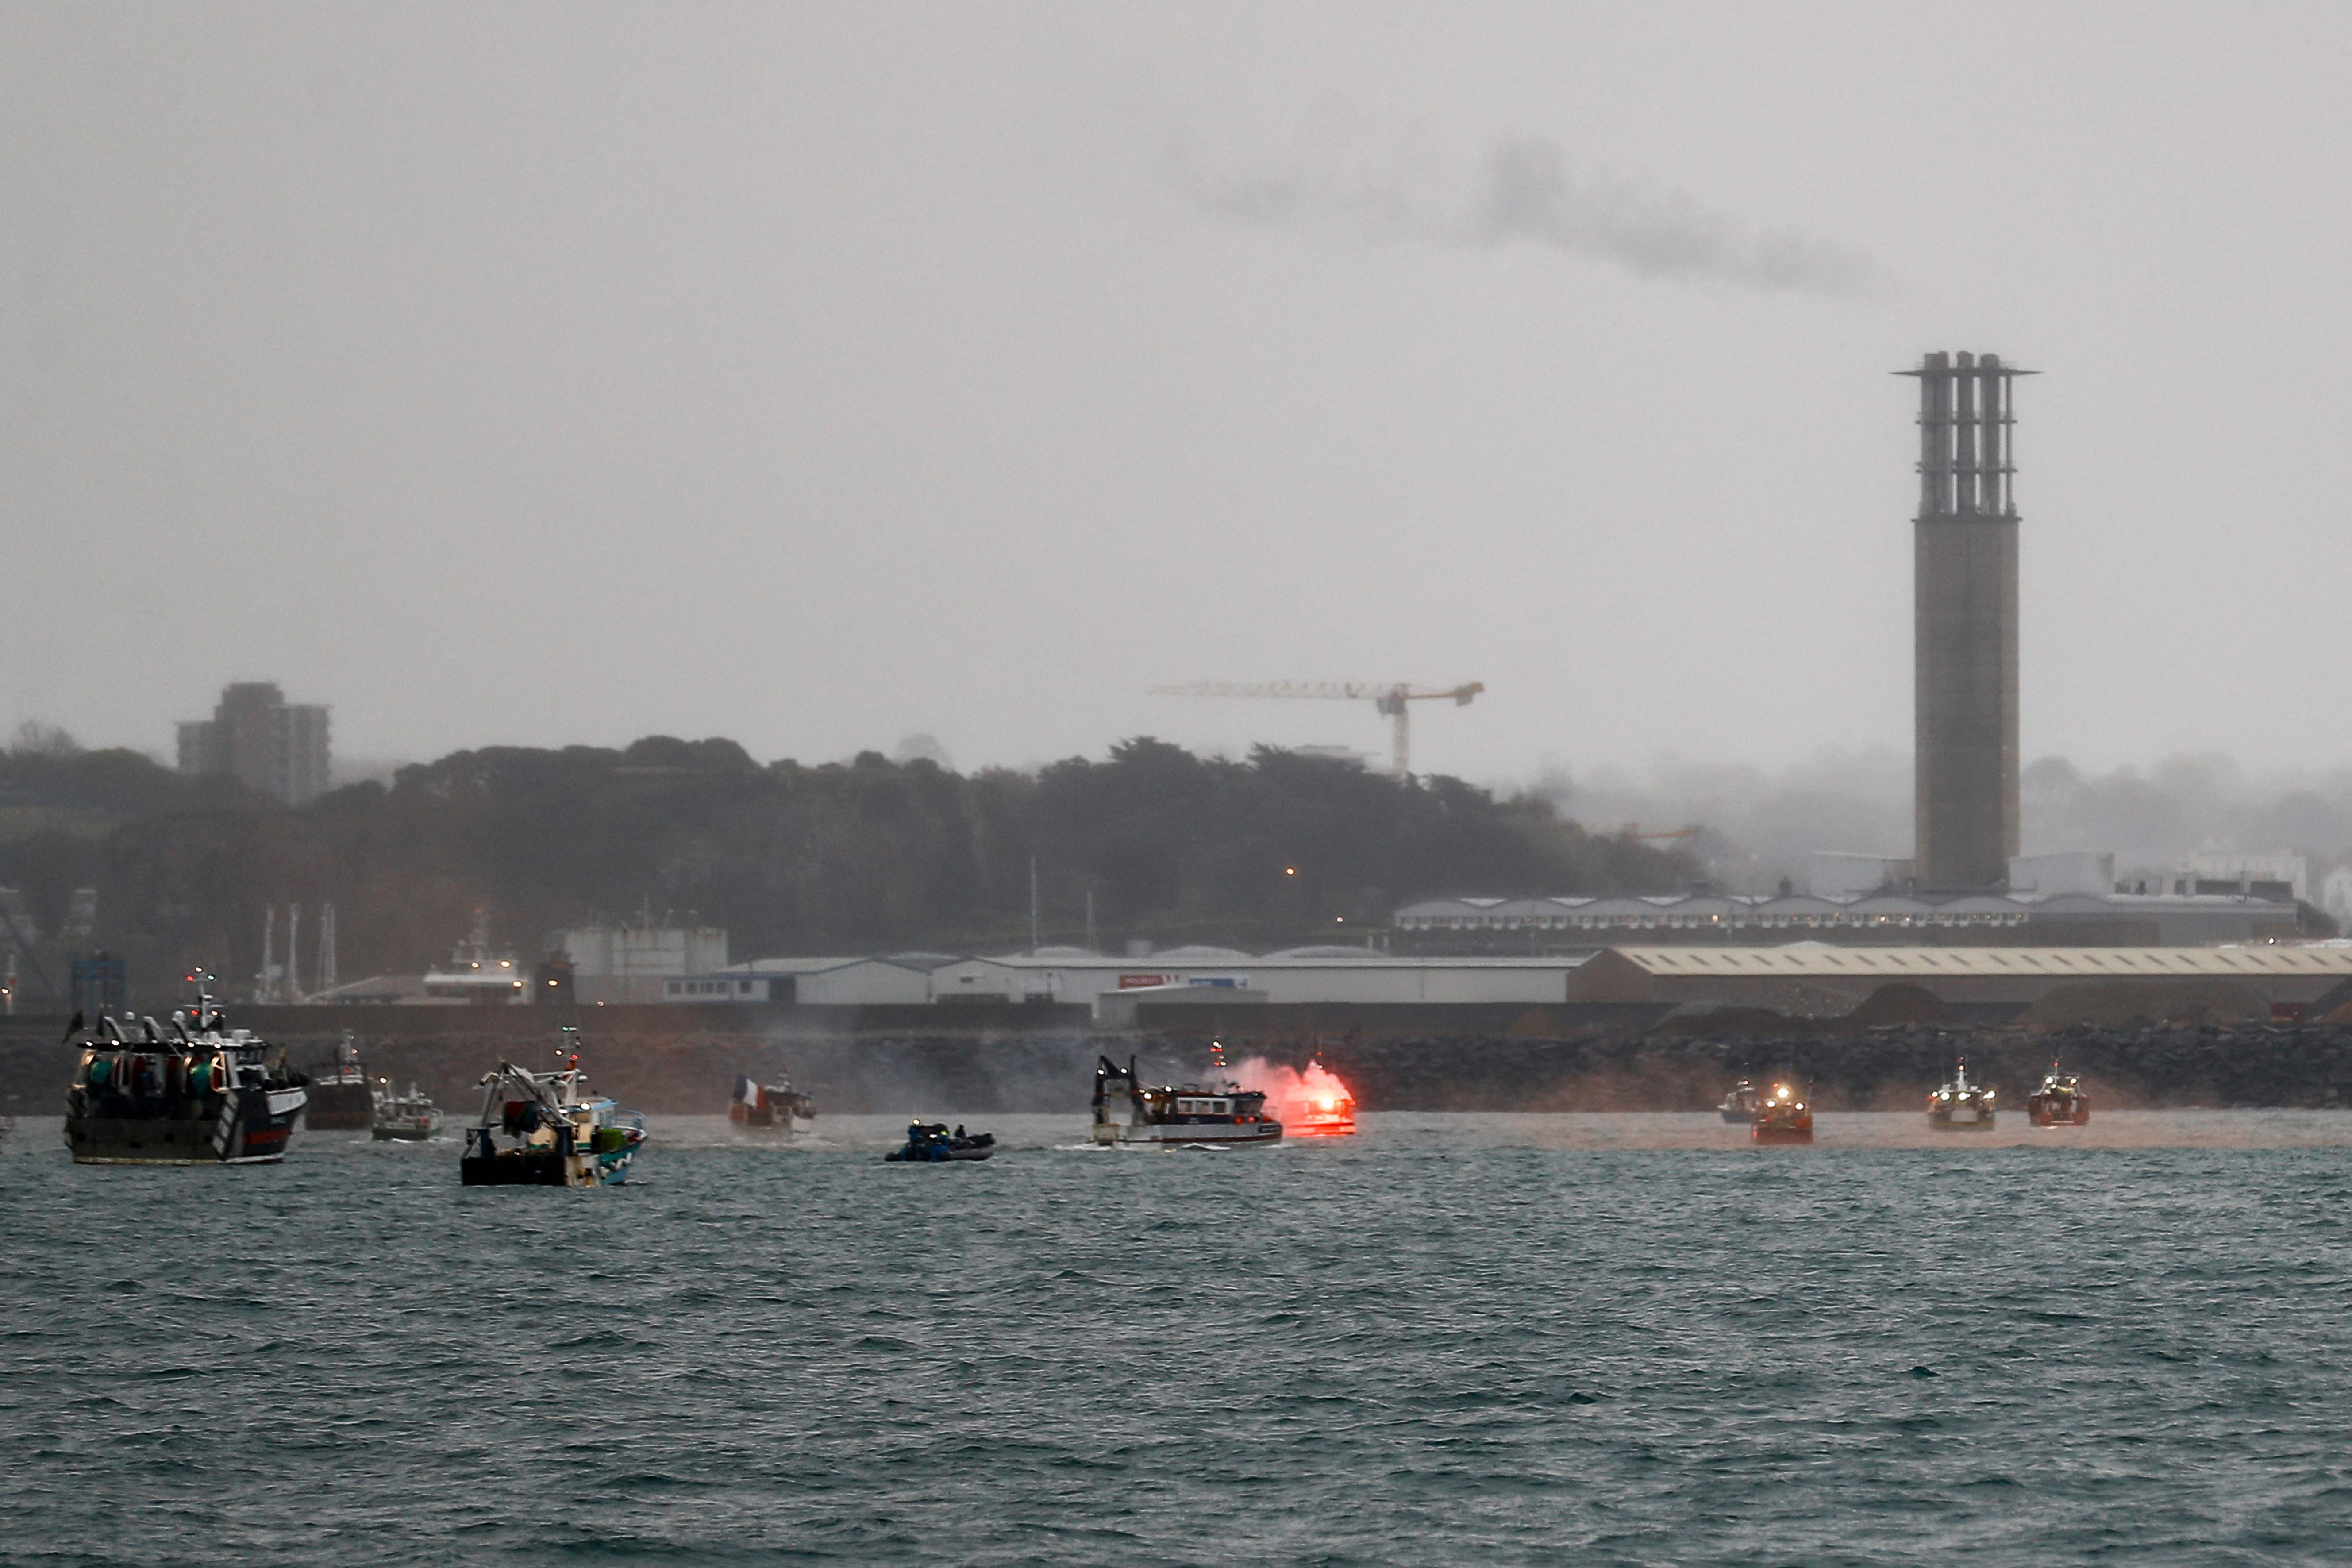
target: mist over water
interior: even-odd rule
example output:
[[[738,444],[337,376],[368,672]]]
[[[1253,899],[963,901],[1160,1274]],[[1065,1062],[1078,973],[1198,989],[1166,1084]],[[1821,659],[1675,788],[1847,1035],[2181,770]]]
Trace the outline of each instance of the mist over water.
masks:
[[[1885,746],[1823,752],[1779,769],[1664,752],[1637,765],[1605,763],[1545,770],[1531,787],[1597,833],[1631,823],[1651,829],[1696,825],[1708,830],[1690,847],[1709,875],[1734,890],[1769,891],[1783,874],[1801,879],[1807,855],[1822,850],[1906,857],[1913,847],[1912,759],[1906,752]],[[2312,857],[2314,873],[2352,857],[2352,768],[2253,769],[2221,752],[2170,754],[2147,766],[2090,767],[2054,754],[2037,758],[2021,771],[2023,848],[2028,855],[2085,849],[2116,851],[2120,871],[2200,851],[2246,853],[2298,852]]]
[[[2352,1523],[2338,1430],[2352,1381],[2345,1115],[2191,1112],[2104,1115],[2084,1132],[1910,1142],[1895,1118],[1825,1116],[1813,1149],[1754,1151],[1706,1117],[1368,1116],[1360,1137],[1219,1154],[1083,1149],[1083,1117],[998,1118],[1007,1152],[982,1166],[884,1167],[898,1118],[828,1119],[818,1139],[781,1145],[732,1135],[717,1118],[657,1119],[639,1184],[601,1194],[457,1187],[454,1144],[404,1147],[314,1136],[279,1170],[179,1172],[71,1167],[48,1118],[22,1124],[0,1152],[13,1228],[0,1308],[12,1375],[0,1383],[0,1538],[10,1561],[100,1563],[708,1562],[1898,1563],[2325,1560]]]

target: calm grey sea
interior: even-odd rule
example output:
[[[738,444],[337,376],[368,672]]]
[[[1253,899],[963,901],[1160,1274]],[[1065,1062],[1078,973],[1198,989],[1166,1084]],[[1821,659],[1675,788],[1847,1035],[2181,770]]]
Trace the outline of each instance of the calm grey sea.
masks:
[[[882,1166],[892,1122],[839,1118],[797,1145],[751,1145],[717,1121],[658,1121],[635,1185],[600,1193],[459,1189],[454,1142],[411,1148],[309,1134],[280,1169],[159,1171],[72,1167],[53,1119],[23,1121],[0,1152],[6,1242],[0,1300],[0,1560],[58,1564],[732,1563],[2261,1563],[2352,1559],[2352,1115],[2113,1112],[2082,1131],[1929,1135],[1917,1117],[1824,1116],[1815,1148],[1756,1150],[1707,1117],[1370,1116],[1358,1139],[1223,1153],[1094,1152],[1077,1118],[997,1118],[1011,1148],[987,1165]]]

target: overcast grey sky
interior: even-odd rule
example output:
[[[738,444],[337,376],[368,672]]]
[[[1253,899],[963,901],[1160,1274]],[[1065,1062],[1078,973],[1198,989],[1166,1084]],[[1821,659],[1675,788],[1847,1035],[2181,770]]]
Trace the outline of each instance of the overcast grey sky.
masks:
[[[1889,375],[1928,348],[1990,350],[2044,374],[2020,387],[2026,748],[2099,765],[2216,746],[2259,764],[2345,761],[2346,625],[2352,11],[2339,5],[1334,5],[0,6],[1,723],[34,716],[159,752],[228,679],[267,678],[333,708],[340,752],[422,757],[468,745],[730,734],[760,755],[823,760],[929,731],[965,766],[1090,752],[1139,731],[1202,745],[1385,741],[1369,708],[1149,699],[1151,684],[1200,679],[1486,680],[1479,704],[1423,716],[1419,764],[1486,778],[1675,752],[1773,764],[1829,746],[1908,745],[1912,384]]]

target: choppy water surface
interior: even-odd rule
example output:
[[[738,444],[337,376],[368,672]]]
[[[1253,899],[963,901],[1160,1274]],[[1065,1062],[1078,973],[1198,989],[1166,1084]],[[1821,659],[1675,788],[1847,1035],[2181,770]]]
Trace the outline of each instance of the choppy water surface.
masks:
[[[1223,1153],[1092,1152],[1074,1118],[998,1118],[1011,1148],[987,1165],[883,1167],[889,1122],[840,1118],[798,1145],[750,1145],[717,1121],[659,1121],[635,1186],[594,1194],[457,1187],[454,1143],[408,1148],[314,1134],[278,1170],[153,1171],[71,1167],[50,1120],[23,1122],[0,1154],[7,1266],[0,1290],[0,1560],[147,1564],[777,1561],[1755,1563],[2340,1562],[2352,1537],[2349,1115],[2119,1112],[2078,1131],[1930,1135],[1910,1117],[1823,1117],[1815,1148],[1759,1150],[1697,1117],[1372,1117],[1359,1139]]]

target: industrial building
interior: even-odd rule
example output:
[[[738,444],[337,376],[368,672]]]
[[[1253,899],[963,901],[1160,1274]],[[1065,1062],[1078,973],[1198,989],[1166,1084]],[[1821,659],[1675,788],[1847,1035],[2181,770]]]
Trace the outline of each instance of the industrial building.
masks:
[[[1139,956],[1108,956],[1073,947],[1001,956],[956,956],[925,953],[859,958],[794,958],[761,960],[665,982],[664,1000],[689,1003],[731,1002],[843,1006],[1059,1005],[1086,1006],[1101,1022],[1131,1021],[1133,1002],[1207,999],[1229,1003],[1446,1005],[1490,1004],[1559,1005],[1566,996],[1566,978],[1581,959],[1563,956],[1412,957],[1345,946],[1307,947],[1256,955],[1228,948],[1192,945]]]
[[[672,995],[672,984],[690,978],[713,977],[730,973],[729,932],[723,928],[674,926],[649,921],[635,925],[599,925],[552,931],[544,938],[542,952],[562,955],[570,964],[572,997],[582,1005],[653,1003],[672,1000],[766,1000],[766,996]]]
[[[1992,354],[1929,353],[1910,374],[1920,382],[1920,500],[1915,521],[1915,857],[1917,883],[1931,889],[1987,889],[2002,886],[2010,859],[2020,853],[2018,515],[2012,493],[2013,379],[2023,374]]]
[[[1402,906],[1391,918],[1398,940],[1421,952],[1527,951],[1532,946],[1586,951],[1623,942],[1715,942],[1777,936],[1848,943],[1942,942],[1969,942],[2168,945],[2288,940],[2299,935],[2294,904],[2231,894],[2021,892],[1934,895],[1911,893],[1740,895],[1706,892],[1651,896],[1429,899]]]
[[[1850,1010],[1884,986],[1899,984],[1916,987],[1948,1004],[2022,1007],[2067,984],[2152,987],[2202,981],[2240,984],[2281,1011],[2294,1011],[2335,996],[2352,978],[2352,943],[2204,948],[1849,948],[1803,942],[1780,947],[1629,947],[1606,950],[1578,968],[1569,983],[1569,1000],[1579,1005],[1719,1003],[1832,1016]]]
[[[279,686],[269,682],[241,682],[226,686],[211,720],[182,722],[177,729],[178,771],[184,774],[227,774],[290,805],[306,805],[330,788],[331,751],[327,706],[287,704]]]

